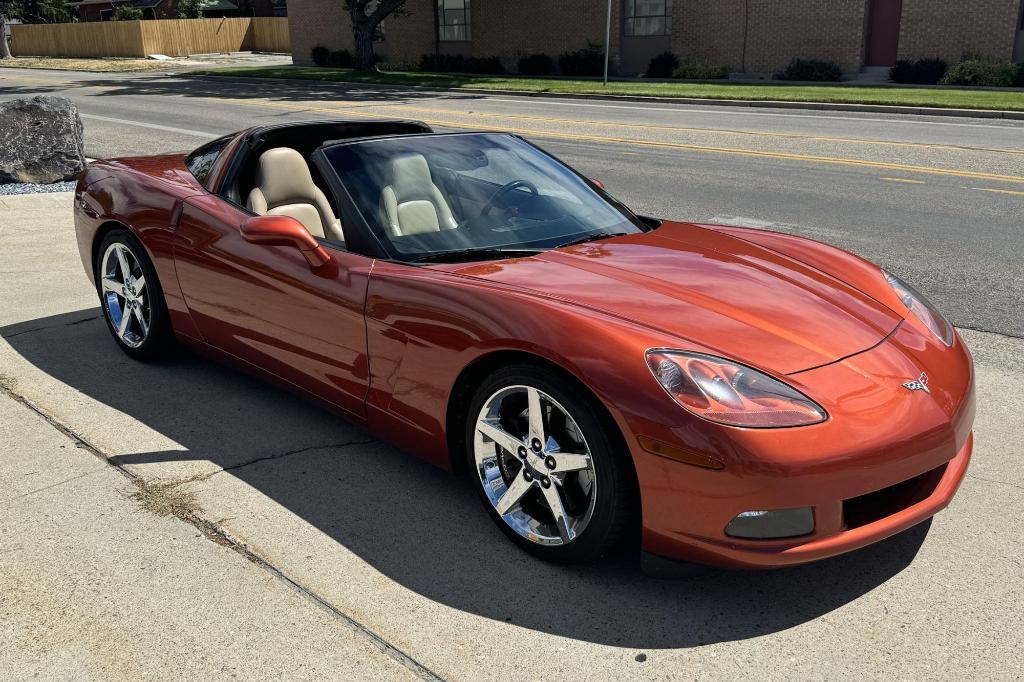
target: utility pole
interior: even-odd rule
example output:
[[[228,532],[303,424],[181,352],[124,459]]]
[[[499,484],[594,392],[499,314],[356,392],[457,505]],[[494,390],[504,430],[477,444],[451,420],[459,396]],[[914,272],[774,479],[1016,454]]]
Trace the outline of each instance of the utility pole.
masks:
[[[612,12],[612,0],[608,0],[607,6],[604,62],[604,68],[603,83],[607,87],[608,79],[609,64],[610,54],[611,22]]]

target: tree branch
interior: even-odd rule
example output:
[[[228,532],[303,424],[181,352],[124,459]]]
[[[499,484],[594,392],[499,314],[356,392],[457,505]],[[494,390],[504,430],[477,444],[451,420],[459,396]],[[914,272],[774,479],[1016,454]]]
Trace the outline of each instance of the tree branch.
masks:
[[[373,13],[369,15],[368,20],[372,26],[378,25],[385,17],[399,9],[406,3],[406,0],[381,0]]]

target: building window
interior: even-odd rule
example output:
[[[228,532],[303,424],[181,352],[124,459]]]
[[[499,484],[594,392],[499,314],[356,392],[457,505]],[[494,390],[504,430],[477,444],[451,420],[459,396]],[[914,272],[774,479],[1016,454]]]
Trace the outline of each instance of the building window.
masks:
[[[100,11],[100,17],[101,21],[111,21],[113,18],[113,9],[106,9]]]
[[[467,41],[471,40],[470,23],[470,0],[437,0],[439,41]]]
[[[624,21],[624,36],[655,36],[668,35],[670,31],[672,0],[625,0]]]

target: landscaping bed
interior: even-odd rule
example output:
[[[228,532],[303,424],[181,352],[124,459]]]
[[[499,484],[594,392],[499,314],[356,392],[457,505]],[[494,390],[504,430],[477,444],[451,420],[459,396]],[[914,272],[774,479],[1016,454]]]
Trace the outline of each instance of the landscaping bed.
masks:
[[[400,86],[421,86],[441,88],[528,92],[737,100],[880,105],[986,110],[1024,111],[1024,90],[1001,90],[946,87],[866,86],[845,83],[802,85],[787,83],[644,81],[611,81],[606,87],[600,80],[588,79],[540,78],[416,72],[358,72],[347,69],[291,66],[273,67],[233,67],[193,71],[193,74],[253,78],[280,78],[345,83],[358,83]]]

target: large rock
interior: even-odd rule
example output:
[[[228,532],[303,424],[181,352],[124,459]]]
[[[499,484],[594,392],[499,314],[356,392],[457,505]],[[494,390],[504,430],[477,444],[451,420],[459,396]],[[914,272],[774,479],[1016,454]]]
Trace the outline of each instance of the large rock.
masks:
[[[16,99],[0,103],[0,182],[47,183],[73,179],[83,170],[85,163],[83,140],[83,126],[76,106],[71,100],[61,97],[37,96],[32,98]]]

